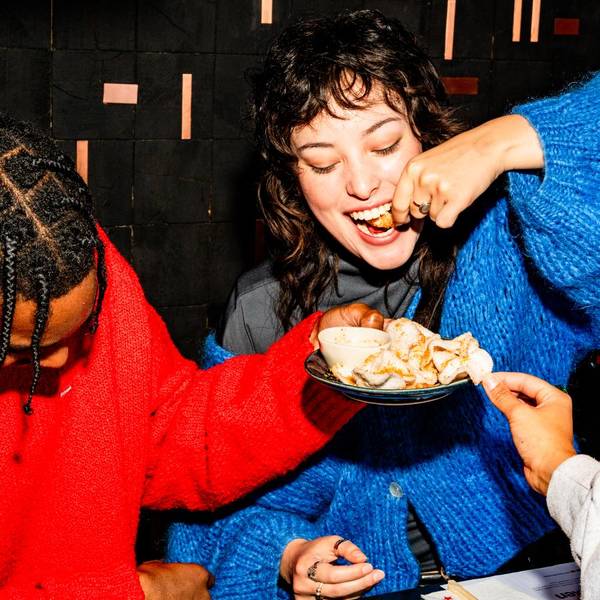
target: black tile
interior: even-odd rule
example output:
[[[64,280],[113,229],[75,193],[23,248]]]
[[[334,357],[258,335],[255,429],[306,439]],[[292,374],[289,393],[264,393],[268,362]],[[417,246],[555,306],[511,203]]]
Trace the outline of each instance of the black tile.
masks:
[[[179,141],[137,141],[135,150],[134,209],[135,222],[139,224],[168,222],[173,223],[186,223],[207,221],[211,190],[212,161],[211,156],[211,142],[207,141],[181,140]]]
[[[212,111],[214,67],[214,54],[202,55],[163,53],[139,53],[137,58],[138,64],[137,68],[139,88],[138,106],[136,112],[135,131],[137,139],[181,139],[182,73],[192,73],[192,138],[209,138],[212,133]]]
[[[132,202],[133,156],[133,142],[117,140],[106,141],[102,140],[89,142],[88,159],[88,184],[95,203],[97,219],[106,227],[131,224],[133,219]]]
[[[76,0],[53,0],[54,47],[62,49],[119,50],[135,50],[136,12],[136,0],[97,0],[93,2],[83,2]]]
[[[138,0],[138,50],[147,51],[204,52],[212,52],[214,48],[215,14],[215,0],[195,0],[191,2],[187,0]]]
[[[396,0],[370,0],[365,3],[365,8],[378,10],[388,17],[392,17],[398,19],[406,29],[416,35],[424,43],[429,30],[429,11],[430,1],[418,0],[404,0],[400,2]]]
[[[135,70],[135,53],[73,51],[55,51],[54,56],[54,66],[52,95],[53,109],[54,133],[56,137],[80,139],[124,138],[129,140],[133,135],[133,129],[135,105],[113,104],[103,104],[103,95],[104,83],[136,83]]]
[[[210,278],[209,282],[210,294],[210,303],[215,304],[221,304],[225,302],[236,280],[242,272],[248,269],[252,263],[253,252],[248,248],[247,233],[249,228],[254,226],[254,223],[216,223],[211,225],[211,243],[209,252],[210,262]]]
[[[30,121],[47,131],[50,127],[50,52],[45,50],[9,49],[0,51],[0,109],[10,114],[18,119]]]
[[[215,266],[209,265],[210,224],[171,225],[136,226],[133,230],[132,257],[133,263],[148,297],[154,306],[178,306],[205,304],[209,299],[209,276],[216,272]]]
[[[600,3],[581,0],[563,0],[556,3],[554,17],[563,18],[579,18],[579,36],[567,36],[553,35],[553,57],[556,62],[566,64],[571,63],[574,71],[587,71],[600,69]]]
[[[370,3],[364,0],[292,0],[292,16],[301,18],[318,16],[323,15],[334,15],[344,10],[356,10],[364,8],[371,8]]]
[[[491,60],[466,60],[462,59],[449,61],[441,59],[434,59],[433,61],[441,77],[476,77],[478,81],[478,95],[449,95],[450,105],[455,109],[458,116],[471,126],[476,125],[490,118],[491,74]]]
[[[248,100],[250,89],[248,78],[252,71],[262,63],[262,58],[255,56],[231,55],[217,55],[215,69],[215,86],[213,132],[215,138],[236,138],[247,135],[248,127],[247,119],[248,111]]]
[[[523,0],[520,36],[520,41],[512,42],[514,0],[496,0],[494,43],[494,57],[500,59],[531,61],[550,61],[553,53],[553,32],[554,10],[551,2],[541,3],[539,30],[539,42],[531,42],[532,0]]]
[[[185,306],[165,307],[159,308],[159,312],[166,324],[173,340],[180,351],[185,357],[198,362],[202,346],[203,341],[208,332],[207,314],[208,310],[207,305],[200,305],[196,306]]]
[[[217,17],[216,50],[220,53],[229,53],[260,54],[264,53],[274,37],[280,33],[290,22],[291,4],[293,0],[272,0],[272,24],[261,24],[261,0],[246,0],[242,2],[238,0],[220,0],[217,4]]]
[[[51,20],[51,4],[50,0],[43,1],[39,0],[21,0],[17,2],[12,2],[5,0],[0,9],[0,46],[7,47],[30,48],[50,48],[51,30],[50,24]]]
[[[257,154],[251,143],[243,139],[237,140],[214,140],[214,196],[211,208],[212,221],[243,221],[247,226],[254,221],[256,214],[256,198],[259,173],[259,162]]]
[[[553,66],[550,62],[529,62],[525,64],[520,61],[494,61],[492,68],[492,87],[490,109],[491,115],[498,115],[506,113],[514,105],[534,98],[543,96],[553,91],[554,87]]]
[[[111,227],[105,228],[107,235],[108,233],[109,238],[123,256],[131,263],[132,258],[131,247],[131,226],[121,226],[119,227]]]
[[[453,45],[453,59],[469,58],[490,59],[492,55],[492,42],[494,34],[494,4],[490,2],[482,2],[478,0],[462,0],[456,3],[455,23]],[[432,2],[429,20],[429,42],[428,46],[430,55],[436,57],[443,57],[445,48],[445,38],[447,15],[447,2]]]

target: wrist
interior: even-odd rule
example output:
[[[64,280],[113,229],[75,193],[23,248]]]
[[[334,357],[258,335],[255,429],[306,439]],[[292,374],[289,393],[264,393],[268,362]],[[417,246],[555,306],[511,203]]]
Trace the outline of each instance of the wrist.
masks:
[[[541,486],[541,490],[544,495],[547,495],[548,488],[553,475],[557,468],[568,459],[576,455],[575,449],[571,447],[555,452],[545,463],[543,467],[538,472],[538,476]]]
[[[489,126],[488,137],[488,142],[493,148],[498,157],[500,172],[515,170],[540,169],[544,167],[544,160],[543,151],[537,133],[525,118],[517,114],[503,116],[485,124]]]
[[[301,548],[307,541],[307,540],[301,538],[297,538],[288,543],[283,552],[280,564],[280,575],[288,584],[292,583],[295,567]]]

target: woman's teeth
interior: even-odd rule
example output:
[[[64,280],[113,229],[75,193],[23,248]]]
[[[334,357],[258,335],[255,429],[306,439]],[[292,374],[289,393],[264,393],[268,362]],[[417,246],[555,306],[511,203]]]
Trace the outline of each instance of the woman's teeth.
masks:
[[[378,207],[363,211],[356,211],[349,213],[352,219],[359,230],[368,235],[375,237],[385,236],[393,229],[394,225],[391,214],[392,203],[387,203]]]
[[[387,203],[380,206],[369,210],[361,211],[355,211],[350,213],[350,216],[355,220],[368,221],[376,218],[385,213],[390,212],[393,203]]]

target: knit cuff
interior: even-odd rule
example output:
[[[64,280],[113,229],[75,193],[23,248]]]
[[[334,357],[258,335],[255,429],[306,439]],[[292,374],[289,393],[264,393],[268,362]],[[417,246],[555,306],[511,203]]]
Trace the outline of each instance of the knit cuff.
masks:
[[[600,77],[596,77],[586,85],[576,87],[562,95],[518,106],[512,112],[526,118],[537,134],[543,149],[545,165],[543,172],[524,172],[514,171],[509,173],[511,197],[516,210],[523,213],[525,220],[532,219],[549,229],[562,225],[565,218],[577,221],[577,225],[581,224],[583,232],[594,219],[598,185],[600,185],[600,137],[597,133],[597,124],[600,119]]]
[[[588,455],[576,455],[563,462],[553,473],[548,489],[547,502],[550,514],[559,524],[567,536],[571,537],[578,517],[585,501],[590,492],[594,479],[600,475],[600,463]]]
[[[293,515],[272,513],[262,522],[257,522],[245,529],[244,534],[237,539],[235,567],[224,569],[217,575],[218,598],[237,600],[241,598],[276,598],[282,581],[279,574],[281,558],[285,548],[292,540],[300,538],[310,540],[319,536],[315,526]]]
[[[325,388],[325,385],[313,380],[304,372],[305,380],[303,399],[303,409],[309,420],[324,434],[329,438],[335,433],[355,415],[365,405],[349,399],[341,394]],[[307,358],[314,350],[309,338],[315,324],[322,315],[321,311],[317,312],[302,321],[272,346],[269,352],[276,351],[281,345],[281,351],[289,355],[290,351],[295,349],[294,354]]]

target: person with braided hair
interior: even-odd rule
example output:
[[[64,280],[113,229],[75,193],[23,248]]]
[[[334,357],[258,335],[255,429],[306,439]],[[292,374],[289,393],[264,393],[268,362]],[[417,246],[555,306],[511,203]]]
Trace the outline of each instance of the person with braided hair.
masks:
[[[303,368],[304,359],[314,348],[313,339],[320,328],[344,323],[382,327],[383,317],[362,304],[310,316],[264,355],[242,357],[204,372],[177,352],[160,317],[147,302],[135,274],[94,220],[91,195],[71,162],[51,140],[28,125],[0,115],[0,403],[0,598],[158,598],[172,593],[159,574],[172,572],[172,565],[146,564],[136,570],[134,548],[140,507],[213,509],[241,496],[274,476],[287,472],[322,445],[358,410],[358,405],[307,381]],[[197,586],[182,597],[208,599],[208,573],[200,567],[190,566],[186,576],[179,572],[179,582],[195,577]]]

